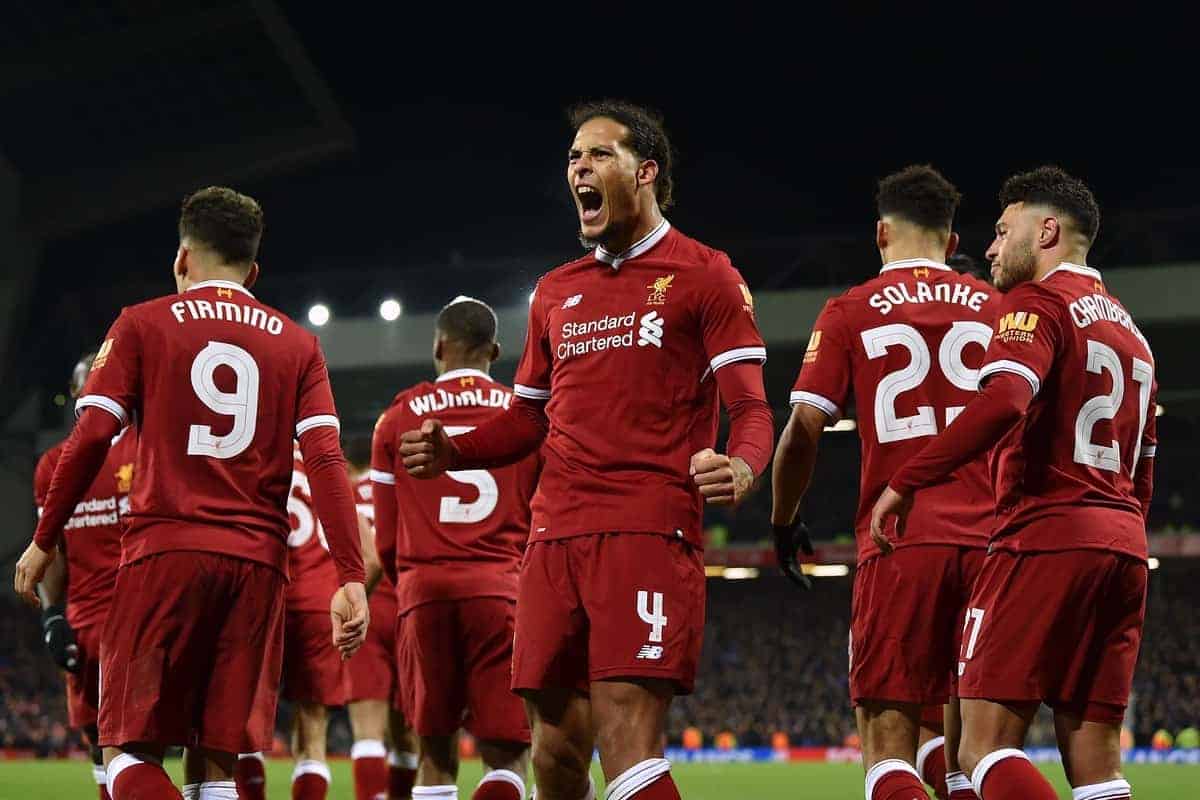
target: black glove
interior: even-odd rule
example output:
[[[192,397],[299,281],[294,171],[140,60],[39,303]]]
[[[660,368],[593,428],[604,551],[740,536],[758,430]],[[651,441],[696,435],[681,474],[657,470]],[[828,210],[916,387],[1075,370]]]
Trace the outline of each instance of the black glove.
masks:
[[[80,653],[75,634],[65,616],[65,609],[61,606],[50,606],[44,610],[42,617],[43,639],[55,663],[61,668],[69,672],[77,674],[81,668]]]
[[[808,555],[813,555],[814,551],[807,526],[803,522],[795,521],[789,525],[772,525],[777,561],[784,574],[794,583],[806,589],[812,589],[811,579],[803,573],[797,561],[798,554],[801,550]]]

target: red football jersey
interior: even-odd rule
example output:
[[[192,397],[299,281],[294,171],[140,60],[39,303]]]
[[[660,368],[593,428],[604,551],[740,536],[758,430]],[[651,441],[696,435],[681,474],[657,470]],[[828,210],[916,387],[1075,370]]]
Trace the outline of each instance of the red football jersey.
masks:
[[[121,554],[121,538],[130,504],[129,497],[135,472],[136,432],[127,427],[114,439],[103,466],[67,524],[61,542],[66,555],[68,569],[66,616],[72,627],[78,628],[103,624],[110,604]],[[60,443],[43,454],[36,467],[34,482],[35,501],[40,515],[64,443]]]
[[[1065,262],[1037,282],[1022,283],[1004,296],[993,338],[980,377],[1008,371],[1028,379],[1035,396],[1020,423],[1002,439],[992,454],[991,466],[996,488],[998,518],[993,546],[1017,551],[1046,551],[1085,548],[1103,549],[1146,559],[1147,541],[1141,505],[1134,495],[1133,476],[1154,455],[1156,390],[1153,356],[1147,341],[1120,302],[1105,289],[1099,271]]]
[[[352,480],[355,497],[356,508],[359,514],[363,516],[374,530],[375,518],[375,511],[373,501],[373,486],[369,469]],[[373,591],[390,593],[394,592],[395,588],[386,570],[381,575]]]
[[[295,447],[291,491],[286,503],[291,527],[287,540],[289,548],[289,584],[287,592],[287,610],[300,612],[328,612],[333,594],[340,588],[335,564],[330,554],[324,531],[314,507],[308,480],[299,448]]]
[[[435,383],[424,382],[398,394],[378,423],[373,437],[371,478],[377,491],[395,491],[398,511],[396,553],[397,574],[396,591],[400,613],[429,601],[498,595],[515,601],[520,560],[529,531],[530,501],[537,483],[540,459],[536,453],[501,469],[452,471],[432,480],[416,480],[407,474],[398,451],[399,438],[405,431],[418,429],[426,418],[440,419],[450,437],[472,430],[506,409],[512,401],[511,390],[480,371],[463,369],[443,373]]]
[[[180,294],[163,297],[124,309],[102,343],[76,410],[97,406],[138,427],[138,480],[135,484],[123,544],[123,564],[163,551],[194,550],[220,553],[267,564],[286,574],[289,524],[286,504],[292,477],[292,441],[305,431],[323,425],[339,427],[325,363],[317,338],[231,281],[205,281]]]
[[[885,264],[878,276],[828,301],[817,319],[790,402],[809,404],[838,419],[853,394],[861,443],[862,465],[855,529],[859,562],[880,553],[870,537],[871,508],[896,470],[954,420],[977,390],[978,378],[1001,293],[983,281],[933,261],[908,259]],[[993,524],[994,497],[984,458],[957,470],[953,479],[919,493],[898,547],[919,544],[985,546]]]
[[[765,361],[766,351],[755,321],[751,293],[727,256],[676,231],[666,222],[624,253],[615,255],[601,249],[543,275],[532,300],[524,353],[516,374],[515,394],[530,400],[548,400],[549,431],[542,450],[546,462],[533,506],[532,541],[602,532],[645,532],[683,538],[700,548],[702,500],[689,474],[691,455],[715,445],[719,418],[718,391],[712,372],[737,361]]]

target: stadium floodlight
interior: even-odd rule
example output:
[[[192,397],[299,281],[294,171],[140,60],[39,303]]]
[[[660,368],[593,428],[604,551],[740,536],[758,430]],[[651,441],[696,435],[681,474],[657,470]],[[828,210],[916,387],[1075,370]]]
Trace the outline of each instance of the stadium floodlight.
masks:
[[[737,580],[758,578],[759,574],[759,569],[752,567],[726,567],[723,573],[723,577],[728,580]]]
[[[391,322],[396,320],[402,315],[402,306],[400,302],[393,298],[388,298],[381,303],[379,309],[380,316],[386,321]]]
[[[1149,570],[1154,570],[1159,568],[1160,562],[1158,558],[1154,557],[1150,557],[1147,561],[1147,565]]]
[[[532,291],[530,291],[528,295],[528,304],[531,305],[534,299],[536,292],[536,290]]]
[[[1159,417],[1163,416],[1165,412],[1165,407],[1161,404],[1156,404],[1155,411],[1155,416]]]
[[[308,319],[311,324],[318,327],[323,326],[329,321],[331,314],[329,307],[321,303],[316,303],[309,308],[308,313]]]
[[[831,426],[827,426],[823,429],[826,431],[831,431],[840,432],[856,430],[857,426],[855,419],[841,419]]]
[[[824,564],[802,563],[800,568],[804,574],[815,577],[843,577],[849,575],[850,570],[848,565],[842,564]]]

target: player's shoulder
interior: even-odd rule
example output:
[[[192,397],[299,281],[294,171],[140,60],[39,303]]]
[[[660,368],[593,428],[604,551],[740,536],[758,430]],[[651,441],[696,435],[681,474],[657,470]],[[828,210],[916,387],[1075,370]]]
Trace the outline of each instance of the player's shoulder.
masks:
[[[1021,283],[1007,290],[1003,295],[1003,306],[1010,309],[1020,305],[1032,303],[1046,308],[1057,307],[1065,307],[1069,301],[1064,286],[1052,281],[1045,281],[1029,280]]]
[[[430,381],[423,381],[398,391],[381,417],[380,425],[392,423],[401,418],[414,416],[411,406],[413,399],[427,395],[436,391],[436,384]]]

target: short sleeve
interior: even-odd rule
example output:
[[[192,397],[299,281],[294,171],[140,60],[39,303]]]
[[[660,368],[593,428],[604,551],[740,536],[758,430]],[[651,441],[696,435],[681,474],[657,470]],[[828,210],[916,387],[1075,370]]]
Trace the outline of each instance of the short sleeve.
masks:
[[[1062,303],[1035,285],[1026,283],[1004,295],[996,320],[995,329],[979,374],[980,385],[990,376],[1000,372],[1010,372],[1026,378],[1036,396],[1051,368],[1063,343],[1063,332],[1061,320]]]
[[[552,362],[547,326],[547,314],[542,295],[542,287],[539,283],[530,306],[524,349],[514,380],[514,394],[524,399],[538,401],[548,400],[551,395],[551,382]]]
[[[396,457],[395,442],[393,432],[393,416],[388,410],[384,412],[377,422],[372,436],[371,463],[369,475],[371,482],[392,486],[396,484]]]
[[[806,404],[822,411],[835,421],[840,418],[849,398],[852,384],[852,360],[851,341],[842,310],[836,301],[830,300],[825,305],[814,324],[804,357],[802,366],[790,396],[790,405]]]
[[[731,264],[723,260],[714,274],[699,291],[698,312],[704,349],[709,363],[704,377],[726,365],[742,361],[765,362],[767,354],[755,317],[753,297],[742,276]]]
[[[302,434],[317,427],[328,426],[340,431],[340,423],[337,415],[326,363],[318,341],[314,337],[311,357],[301,377],[297,407],[295,436],[298,440]]]
[[[56,447],[44,453],[39,459],[35,468],[34,481],[34,496],[39,518],[49,491],[51,481],[61,450]]]
[[[83,390],[75,405],[75,412],[77,416],[87,407],[101,408],[116,417],[122,426],[130,425],[134,410],[139,407],[141,398],[141,372],[142,344],[136,320],[127,308],[111,326],[96,355]]]

